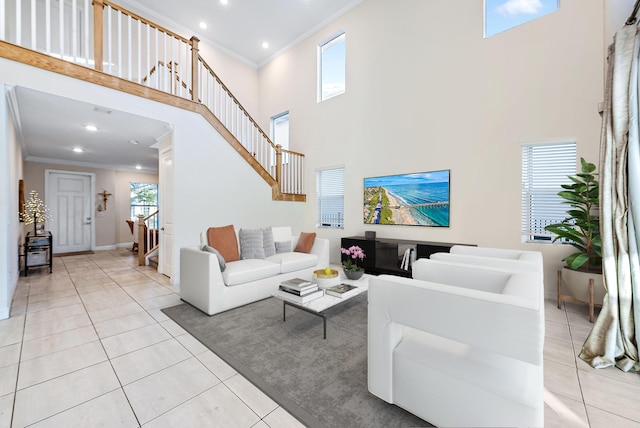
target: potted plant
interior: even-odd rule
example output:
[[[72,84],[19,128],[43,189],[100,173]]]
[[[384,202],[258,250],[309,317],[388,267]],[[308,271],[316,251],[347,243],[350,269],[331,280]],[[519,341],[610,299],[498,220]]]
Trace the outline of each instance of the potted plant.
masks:
[[[365,254],[363,250],[358,246],[352,246],[348,248],[341,248],[341,253],[348,256],[342,263],[343,269],[345,274],[347,278],[356,280],[362,277],[364,273],[364,269],[357,264],[357,259],[361,261],[365,258]]]
[[[561,240],[568,243],[574,247],[576,251],[563,259],[566,264],[562,272],[564,279],[563,283],[567,286],[573,297],[581,303],[589,303],[592,311],[592,304],[601,304],[605,293],[605,289],[602,280],[602,260],[600,227],[598,210],[599,206],[599,184],[597,179],[596,166],[581,157],[581,172],[573,176],[569,176],[571,184],[562,185],[563,190],[557,194],[571,207],[567,212],[568,216],[562,222],[546,226],[544,229],[555,234],[554,242]],[[562,300],[572,301],[561,294],[559,277],[558,292],[558,307]],[[587,289],[590,278],[594,278],[594,291]]]

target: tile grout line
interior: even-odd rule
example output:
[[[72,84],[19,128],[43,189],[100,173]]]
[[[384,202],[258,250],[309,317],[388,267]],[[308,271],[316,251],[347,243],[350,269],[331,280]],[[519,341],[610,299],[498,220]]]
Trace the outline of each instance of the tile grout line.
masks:
[[[591,423],[584,394],[582,383],[579,375],[578,360],[579,357],[576,355],[576,351],[575,344],[573,338],[573,333],[571,327],[571,325],[567,311],[566,303],[563,303],[563,307],[569,331],[570,340],[573,356],[575,368],[575,372],[578,384],[580,390],[580,394],[587,421],[588,427],[591,427]]]
[[[18,389],[18,381],[20,374],[22,355],[24,343],[24,339],[26,328],[27,311],[28,309],[31,287],[31,281],[25,277],[25,281],[27,281],[27,296],[24,311],[24,315],[20,345],[20,349],[18,361],[18,366],[16,371],[16,375],[14,389],[12,408],[12,414],[10,420],[10,425],[13,426],[15,415],[17,397]]]
[[[125,398],[138,425],[140,428],[141,424],[140,421],[125,390],[121,380],[118,374],[113,365],[112,360],[108,353],[100,336],[95,326],[94,319],[90,316],[84,300],[81,295],[80,297],[82,302],[88,317],[89,317],[92,326],[108,361],[112,371],[120,387],[120,389]],[[113,280],[113,279],[108,273],[103,270],[103,268],[96,264],[99,270]],[[114,282],[121,290],[120,284],[115,281]],[[72,281],[77,291],[75,284],[72,278]]]

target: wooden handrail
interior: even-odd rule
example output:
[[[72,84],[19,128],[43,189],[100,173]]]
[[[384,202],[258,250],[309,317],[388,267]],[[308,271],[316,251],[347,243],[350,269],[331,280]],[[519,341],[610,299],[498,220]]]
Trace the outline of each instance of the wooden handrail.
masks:
[[[237,99],[233,94],[201,56],[197,56],[199,60],[202,64],[216,80],[222,88],[231,98],[238,106],[238,107],[248,118],[251,123],[256,127],[260,134],[264,137],[274,150],[276,149],[276,146],[257,123],[251,116],[248,112]]]
[[[162,61],[158,59],[158,64],[153,66],[149,72],[149,74],[142,79],[142,82],[147,82],[154,73],[159,70],[157,67],[162,66],[167,68],[171,72],[175,75],[176,81],[185,89],[187,89],[188,93],[192,95],[193,99],[193,90],[189,88],[186,82],[181,79],[177,71],[173,71],[173,65],[178,66],[177,62],[170,61],[167,65]],[[193,101],[199,101],[198,99]]]
[[[141,220],[145,221],[158,214],[159,214],[159,210],[156,210],[156,211],[150,214],[146,217],[142,217],[144,218]]]
[[[159,214],[159,209],[146,217],[141,214],[138,215],[138,265],[143,266],[147,264],[147,257],[157,249],[159,248],[158,233],[158,229],[152,229],[146,225],[146,221]]]
[[[294,155],[305,157],[306,156],[302,153],[286,149],[281,149],[282,153],[288,153]]]
[[[184,37],[177,34],[142,17],[119,6],[112,2],[108,0],[97,0],[107,5],[113,9],[118,11],[155,29],[165,33],[185,43],[186,44],[190,44],[189,40]],[[102,32],[100,35],[101,42],[102,40]],[[95,7],[96,0],[94,0],[94,5]]]
[[[93,41],[87,36],[81,40],[81,50],[86,53],[93,49],[93,68],[90,55],[82,57],[83,61],[76,60],[76,50],[73,44],[73,60],[67,60],[66,49],[61,42],[59,55],[61,62],[53,60],[58,54],[46,49],[47,57],[40,57],[34,47],[26,54],[6,40],[0,40],[0,51],[5,58],[17,58],[18,61],[87,81],[184,108],[199,113],[209,121],[212,125],[272,187],[274,200],[305,200],[300,187],[285,185],[277,180],[300,183],[304,154],[276,148],[275,144],[208,64],[199,54],[199,41],[195,36],[188,39],[119,6],[111,0],[92,0],[93,9],[93,19],[89,20],[90,11],[86,11],[82,24],[89,32],[93,32]],[[131,34],[128,45],[122,46],[123,35],[119,26],[122,18],[131,32],[133,24],[139,33],[144,25],[147,36],[143,45],[142,35],[136,46],[131,46]],[[170,70],[169,77],[155,80],[150,77],[159,71],[162,65]],[[112,36],[114,14],[117,19],[117,33]],[[149,69],[147,76],[143,78],[142,66]],[[141,56],[134,62],[131,53]],[[122,56],[124,51],[128,56],[128,62]],[[114,49],[117,53],[117,58],[111,56]],[[149,41],[155,38],[155,48]],[[137,64],[137,70],[133,70],[132,64]],[[128,65],[128,74],[122,69]],[[77,64],[83,64],[84,68],[77,68]],[[214,92],[209,93],[210,83]],[[282,194],[284,188],[289,193]],[[52,37],[47,31],[46,37]]]

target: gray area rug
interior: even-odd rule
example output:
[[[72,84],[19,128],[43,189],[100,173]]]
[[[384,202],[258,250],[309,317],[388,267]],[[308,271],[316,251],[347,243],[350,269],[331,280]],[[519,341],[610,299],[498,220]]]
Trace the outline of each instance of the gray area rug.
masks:
[[[308,427],[399,427],[432,426],[419,418],[370,394],[367,388],[367,297],[366,293],[327,311],[327,340],[323,339],[322,319],[287,305],[287,321],[283,322],[283,303],[273,298],[263,300],[210,317],[186,303],[163,309],[163,312],[224,360],[276,402]]]

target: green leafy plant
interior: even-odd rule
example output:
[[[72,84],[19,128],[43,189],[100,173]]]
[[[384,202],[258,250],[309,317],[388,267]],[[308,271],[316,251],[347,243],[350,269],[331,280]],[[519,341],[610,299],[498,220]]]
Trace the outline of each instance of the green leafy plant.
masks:
[[[601,238],[598,209],[599,205],[599,184],[597,179],[596,166],[581,159],[581,173],[569,177],[573,184],[562,185],[563,190],[557,194],[564,199],[563,203],[570,205],[571,209],[567,211],[568,217],[559,223],[546,226],[544,229],[555,234],[554,242],[561,239],[565,240],[573,246],[577,251],[563,259],[569,268],[589,272],[602,272]]]

